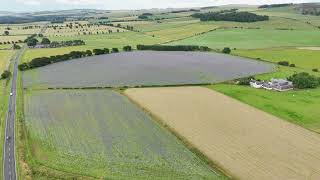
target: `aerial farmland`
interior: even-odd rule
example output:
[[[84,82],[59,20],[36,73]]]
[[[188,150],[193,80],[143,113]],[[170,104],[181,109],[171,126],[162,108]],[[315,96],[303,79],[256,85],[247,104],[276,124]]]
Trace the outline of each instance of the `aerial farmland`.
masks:
[[[128,4],[132,10],[101,10],[110,8],[114,2],[93,5],[97,2],[83,6],[87,2],[64,4],[63,8],[57,5],[68,1],[52,2],[51,7],[38,12],[25,9],[34,4],[26,3],[23,13],[4,11],[0,8],[0,117],[1,161],[0,172],[5,180],[31,179],[124,179],[157,179],[161,180],[190,179],[199,179],[281,180],[285,179],[320,180],[320,102],[320,3],[241,5],[200,4],[181,8],[165,8],[148,6],[139,2],[121,2],[122,6],[116,9],[127,9]],[[48,2],[41,2],[41,7]]]

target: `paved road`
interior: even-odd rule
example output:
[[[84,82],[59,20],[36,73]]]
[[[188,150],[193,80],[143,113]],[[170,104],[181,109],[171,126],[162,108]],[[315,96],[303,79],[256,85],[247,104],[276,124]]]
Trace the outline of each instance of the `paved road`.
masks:
[[[25,49],[25,47],[23,47],[17,54],[15,58],[13,59],[14,61],[14,68],[12,78],[12,85],[11,89],[12,95],[9,100],[9,106],[6,123],[5,137],[4,152],[4,158],[3,165],[4,180],[15,180],[17,179],[16,174],[15,143],[15,126],[16,102],[16,92],[17,80],[18,66],[19,60],[21,57]]]

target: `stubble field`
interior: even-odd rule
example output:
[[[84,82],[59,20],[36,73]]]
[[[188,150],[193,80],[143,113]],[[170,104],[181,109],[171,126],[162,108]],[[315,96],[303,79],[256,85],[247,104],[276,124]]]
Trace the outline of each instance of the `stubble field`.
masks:
[[[185,138],[227,172],[231,174],[235,178],[252,180],[261,179],[320,179],[320,138],[317,134],[286,122],[266,113],[239,102],[221,94],[202,87],[179,87],[177,88],[159,88],[131,89],[124,91],[132,100],[146,109],[176,131],[180,135]]]

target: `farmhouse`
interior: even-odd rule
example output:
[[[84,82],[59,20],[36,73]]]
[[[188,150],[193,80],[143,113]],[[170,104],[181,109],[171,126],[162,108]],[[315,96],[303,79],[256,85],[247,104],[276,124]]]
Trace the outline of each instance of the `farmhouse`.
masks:
[[[282,79],[271,79],[272,88],[277,91],[287,91],[293,89],[293,83],[290,81]]]
[[[250,86],[257,89],[261,88],[269,90],[283,91],[287,91],[293,89],[293,83],[290,81],[283,79],[270,79],[272,80],[268,82],[262,81],[251,80],[250,82]]]
[[[262,87],[264,83],[264,82],[253,80],[250,81],[250,86],[258,89],[261,88],[262,88]]]

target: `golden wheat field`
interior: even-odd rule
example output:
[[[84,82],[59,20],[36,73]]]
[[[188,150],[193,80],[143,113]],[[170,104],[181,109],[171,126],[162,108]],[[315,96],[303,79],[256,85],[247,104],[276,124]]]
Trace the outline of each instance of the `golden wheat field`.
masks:
[[[237,179],[256,180],[269,179],[320,179],[320,135],[294,125],[221,94],[203,87],[172,87],[167,88],[149,88],[129,89],[125,91],[125,94],[168,126],[180,136],[184,138],[195,147],[201,151],[217,165],[233,177]]]

